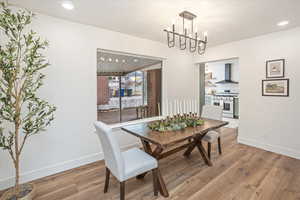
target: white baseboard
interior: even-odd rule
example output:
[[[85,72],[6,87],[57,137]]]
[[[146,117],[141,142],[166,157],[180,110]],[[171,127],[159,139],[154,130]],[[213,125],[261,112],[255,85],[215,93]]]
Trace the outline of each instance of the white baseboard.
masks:
[[[263,143],[259,141],[238,137],[238,143],[239,143],[255,147],[262,149],[279,154],[290,157],[297,159],[300,159],[300,152],[292,149],[280,146]]]
[[[35,170],[29,171],[21,174],[20,178],[21,182],[22,183],[24,183],[34,180],[51,175],[58,173],[75,168],[91,163],[101,160],[103,160],[103,154],[104,153],[100,152],[99,153],[95,153],[90,155],[84,156],[77,159],[67,161]],[[6,177],[8,178],[0,179],[0,190],[3,190],[11,187],[14,185],[15,177]],[[138,147],[141,145],[138,143],[134,143],[136,144],[132,144],[121,147],[122,150],[126,150],[133,147]]]

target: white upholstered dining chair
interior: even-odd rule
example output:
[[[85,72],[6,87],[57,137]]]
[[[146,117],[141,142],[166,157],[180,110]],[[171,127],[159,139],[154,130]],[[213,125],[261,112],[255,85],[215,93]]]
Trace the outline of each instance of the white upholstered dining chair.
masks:
[[[223,111],[222,107],[218,106],[210,105],[204,105],[202,108],[202,112],[201,117],[209,119],[218,120],[222,120]],[[208,144],[207,150],[208,152],[208,157],[211,158],[211,144],[217,140],[218,140],[218,146],[219,154],[222,154],[221,143],[221,139],[219,130],[213,130],[215,131],[210,131],[204,136],[202,140],[207,142]]]
[[[106,177],[104,189],[105,194],[108,190],[110,174],[111,173],[114,175],[120,183],[120,199],[123,200],[125,199],[125,181],[131,178],[149,171],[152,170],[153,175],[153,179],[154,195],[157,196],[158,194],[158,179],[157,172],[158,164],[157,160],[148,154],[138,148],[133,148],[127,151],[121,152],[119,145],[111,128],[105,124],[99,121],[94,123],[95,129],[96,127],[96,132],[100,140],[104,154],[104,157],[106,169]]]

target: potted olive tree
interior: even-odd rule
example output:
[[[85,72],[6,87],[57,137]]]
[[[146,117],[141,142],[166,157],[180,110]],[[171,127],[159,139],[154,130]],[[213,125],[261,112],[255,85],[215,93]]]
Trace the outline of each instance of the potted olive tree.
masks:
[[[43,52],[48,43],[44,41],[33,31],[28,29],[33,17],[33,13],[22,9],[14,11],[8,7],[4,3],[0,3],[0,96],[0,148],[8,152],[15,168],[15,186],[4,194],[0,199],[9,200],[13,200],[17,199],[26,200],[32,199],[34,192],[34,186],[31,184],[20,184],[20,159],[24,146],[30,137],[44,131],[46,127],[50,124],[53,119],[53,114],[56,108],[44,100],[37,96],[38,89],[43,85],[43,80],[46,76],[40,71],[50,65],[45,59]]]

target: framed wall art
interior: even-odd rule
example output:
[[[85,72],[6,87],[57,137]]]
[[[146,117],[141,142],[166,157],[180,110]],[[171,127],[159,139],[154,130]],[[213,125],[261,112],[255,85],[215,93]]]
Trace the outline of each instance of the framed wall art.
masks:
[[[284,97],[288,97],[289,95],[289,79],[274,79],[272,80],[262,80],[262,95],[265,96],[273,96]]]
[[[283,78],[285,74],[285,59],[278,59],[276,60],[270,60],[266,61],[266,78]]]

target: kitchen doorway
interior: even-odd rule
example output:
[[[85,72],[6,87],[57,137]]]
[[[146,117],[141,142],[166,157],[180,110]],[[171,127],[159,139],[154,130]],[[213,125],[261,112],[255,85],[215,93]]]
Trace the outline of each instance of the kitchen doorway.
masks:
[[[229,122],[229,125],[226,127],[237,128],[239,123],[239,86],[239,58],[233,58],[231,59],[227,59],[202,63],[200,63],[200,97],[201,107],[204,105],[210,105],[221,106],[223,110],[223,120]]]

